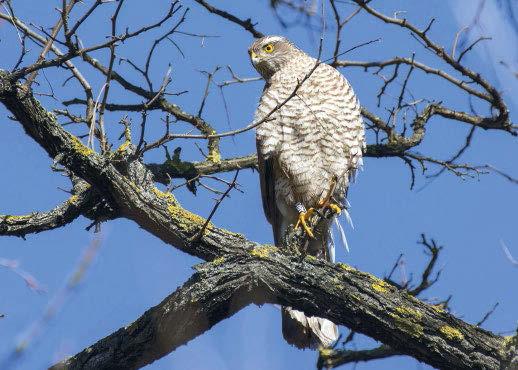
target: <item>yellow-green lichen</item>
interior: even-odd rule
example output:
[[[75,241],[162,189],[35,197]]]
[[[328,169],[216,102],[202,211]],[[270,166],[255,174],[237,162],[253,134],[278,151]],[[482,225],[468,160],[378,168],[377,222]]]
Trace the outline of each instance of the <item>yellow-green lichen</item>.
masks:
[[[503,345],[504,347],[508,347],[513,341],[513,340],[517,340],[517,337],[515,336],[504,336],[503,339]]]
[[[210,151],[207,157],[207,160],[217,164],[220,163],[221,163],[221,156],[219,152],[219,150],[214,150]]]
[[[406,317],[402,317],[396,314],[391,313],[390,316],[394,321],[396,327],[401,330],[416,338],[420,338],[424,333],[423,327],[420,323],[416,322],[411,318]]]
[[[252,255],[259,258],[266,258],[271,254],[269,253],[274,253],[278,251],[277,247],[271,246],[260,246],[262,247],[257,247],[251,250],[250,253]]]
[[[517,351],[518,347],[518,335],[513,335],[515,336],[504,336],[502,340],[502,346],[499,351],[500,355],[503,357],[511,358],[516,356]]]
[[[312,255],[306,255],[304,258],[311,261],[315,261],[316,259],[316,257]]]
[[[3,221],[7,223],[11,223],[24,221],[28,220],[31,216],[27,215],[6,215],[4,216],[0,215],[0,219],[3,218]]]
[[[217,265],[216,266],[221,264],[225,262],[225,257],[219,257],[215,259],[212,262],[213,265]]]
[[[331,280],[333,284],[334,287],[338,289],[342,289],[343,287],[342,282],[339,278],[335,276]]]
[[[176,221],[179,227],[184,230],[190,232],[196,232],[205,224],[206,220],[202,217],[186,210],[180,206],[172,204],[169,204],[167,207],[168,212]],[[206,228],[206,229],[210,229],[214,226],[210,221]]]
[[[464,339],[464,337],[460,330],[457,329],[448,325],[445,325],[441,327],[440,326],[439,330],[446,338],[453,341],[453,340],[460,341]]]
[[[423,325],[422,327],[421,323],[422,317],[422,313],[412,308],[401,306],[397,306],[394,313],[389,313],[390,317],[394,320],[396,327],[417,338],[421,337],[424,333]]]
[[[141,192],[141,188],[134,183],[134,182],[130,180],[129,179],[128,184],[135,192],[139,193]]]
[[[177,203],[176,199],[172,193],[168,192],[167,193],[165,192],[160,191],[158,188],[154,187],[151,190],[158,198],[166,200],[168,203],[172,203],[177,204]]]
[[[445,312],[443,304],[439,304],[435,305],[431,305],[430,307],[435,311],[438,313],[443,313]]]
[[[414,309],[406,307],[400,306],[398,307],[396,307],[396,312],[401,316],[407,317],[411,317],[419,321],[420,320],[422,319],[422,313]]]
[[[119,155],[124,153],[131,143],[131,141],[126,141],[118,147],[116,151],[116,154],[120,154]]]
[[[362,302],[362,298],[359,295],[352,293],[351,292],[350,297],[358,302]]]
[[[208,147],[208,153],[207,160],[217,164],[221,163],[221,157],[219,149],[219,138],[215,137],[217,138],[209,138]],[[217,134],[215,130],[214,129],[210,129],[208,133],[210,135],[215,135]]]
[[[384,281],[380,279],[375,277],[371,277],[374,281],[371,285],[372,288],[376,291],[380,293],[385,293],[389,291],[389,284]]]
[[[320,348],[319,351],[320,356],[325,358],[331,356],[334,352],[335,351],[331,348]]]
[[[336,266],[337,266],[341,269],[348,272],[354,271],[355,269],[348,265],[340,262],[341,263],[337,263]]]
[[[75,194],[71,196],[67,201],[70,205],[75,205],[79,198],[79,196]]]
[[[72,149],[76,152],[84,156],[88,156],[94,153],[94,151],[86,146],[75,136],[70,134]]]

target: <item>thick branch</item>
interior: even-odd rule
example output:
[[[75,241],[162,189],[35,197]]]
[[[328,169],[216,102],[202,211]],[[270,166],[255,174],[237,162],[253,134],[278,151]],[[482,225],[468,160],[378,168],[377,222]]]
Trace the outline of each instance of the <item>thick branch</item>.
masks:
[[[147,364],[173,350],[249,304],[273,303],[291,306],[312,315],[324,316],[340,324],[384,342],[396,351],[407,354],[438,368],[473,369],[497,369],[507,366],[512,355],[507,347],[511,341],[465,323],[447,313],[424,303],[386,283],[381,280],[342,264],[334,265],[321,260],[281,254],[272,246],[260,246],[245,254],[223,257],[199,267],[199,272],[182,288],[129,326],[114,333],[65,362],[61,368],[73,369],[136,368]]]
[[[24,237],[28,234],[41,232],[61,227],[73,221],[92,206],[90,197],[85,193],[72,196],[67,200],[53,209],[47,212],[36,212],[26,215],[0,215],[0,236],[15,236]]]
[[[231,158],[222,160],[218,163],[209,160],[201,162],[190,162],[178,160],[174,160],[167,159],[163,164],[151,163],[146,165],[153,175],[154,180],[163,184],[168,184],[171,178],[179,178],[192,179],[199,175],[208,175],[216,173],[228,172],[240,169],[253,168],[257,168],[257,157],[254,153],[247,156]]]
[[[145,312],[141,317],[130,325],[122,328],[76,355],[53,366],[51,370],[64,369],[136,369],[151,363],[203,333],[222,320],[231,316],[254,300],[251,291],[247,290],[249,283],[249,274],[241,269],[233,271],[234,264],[227,264],[220,268],[216,266],[207,269],[196,274],[174,293],[164,299],[161,303]]]

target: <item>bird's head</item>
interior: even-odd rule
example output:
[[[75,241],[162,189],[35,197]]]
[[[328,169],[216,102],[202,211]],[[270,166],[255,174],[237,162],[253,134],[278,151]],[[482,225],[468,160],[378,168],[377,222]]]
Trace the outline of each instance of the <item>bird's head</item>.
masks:
[[[276,72],[292,60],[300,51],[295,45],[285,38],[280,36],[266,36],[256,40],[249,48],[248,52],[252,63],[255,69],[267,80]]]

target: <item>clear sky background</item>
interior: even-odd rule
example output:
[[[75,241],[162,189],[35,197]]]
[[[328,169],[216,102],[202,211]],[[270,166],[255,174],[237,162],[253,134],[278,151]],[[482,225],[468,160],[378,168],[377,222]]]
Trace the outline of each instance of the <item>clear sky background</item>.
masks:
[[[425,293],[425,298],[440,300],[452,295],[451,306],[454,314],[471,323],[477,322],[497,301],[501,304],[483,327],[496,332],[509,334],[517,327],[518,295],[516,286],[518,271],[501,251],[501,239],[518,258],[518,187],[493,174],[464,180],[447,173],[432,182],[419,174],[415,190],[409,190],[410,174],[400,159],[365,159],[365,167],[350,192],[351,212],[356,229],[346,227],[351,253],[338,248],[337,259],[382,277],[389,271],[400,253],[404,253],[406,275],[420,273],[427,260],[417,241],[423,232],[445,246],[437,266],[443,269],[439,283]],[[118,220],[102,224],[102,246],[82,285],[70,295],[56,316],[16,362],[4,362],[33,322],[40,318],[52,297],[63,287],[94,235],[84,230],[91,222],[83,217],[67,227],[21,239],[0,237],[0,258],[18,261],[21,268],[33,275],[46,291],[39,294],[27,288],[23,280],[9,269],[0,268],[0,330],[0,363],[18,369],[44,369],[66,354],[75,353],[132,321],[171,293],[193,273],[192,266],[200,261],[183,253],[140,230],[132,221]],[[264,369],[315,369],[316,352],[293,349],[282,340],[279,310],[271,306],[251,306],[147,368],[152,369],[215,369],[219,370]],[[256,76],[245,52],[253,37],[240,28],[212,15],[189,0],[184,4],[191,7],[182,31],[221,36],[204,40],[181,35],[173,36],[185,55],[185,59],[171,43],[164,43],[155,56],[152,78],[159,86],[170,62],[172,66],[171,92],[188,91],[185,95],[170,98],[188,112],[197,113],[206,80],[200,71],[228,65],[241,77]],[[19,214],[49,210],[68,197],[58,187],[70,189],[68,179],[50,170],[51,160],[0,107],[0,214]],[[517,81],[498,61],[503,60],[518,70],[518,40],[493,0],[487,0],[477,31],[494,38],[469,55],[467,62],[503,91],[514,121],[518,122]],[[416,59],[438,67],[445,67],[401,29],[384,25],[370,17],[358,16],[345,28],[342,50],[379,37],[383,40],[343,56],[355,60],[375,60],[416,53]],[[373,1],[372,6],[388,14],[405,9],[405,17],[424,27],[431,16],[438,18],[429,35],[450,50],[456,31],[471,22],[479,2],[471,0],[434,0],[426,1],[390,1]],[[215,224],[246,235],[249,239],[271,244],[271,230],[262,213],[257,174],[247,169],[238,176],[245,194],[233,192],[231,198],[223,203],[213,220]],[[219,89],[212,89],[203,116],[219,131],[242,127],[251,121],[262,87],[262,82],[227,87],[225,94],[231,115],[228,125]],[[215,1],[211,3],[258,22],[258,29],[265,33],[285,35],[314,56],[318,47],[318,30],[311,35],[302,25],[283,30],[265,1]],[[471,148],[462,160],[476,164],[490,164],[518,177],[518,142],[506,133],[477,131]],[[419,151],[445,159],[462,145],[469,126],[434,117]],[[467,97],[417,71],[409,87],[415,97],[442,100],[456,109],[467,110]],[[121,27],[136,28],[162,16],[167,7],[166,1],[128,1],[121,14]],[[61,1],[40,1],[18,0],[13,3],[20,19],[49,27],[58,19],[54,7],[61,7]],[[343,70],[364,105],[385,116],[383,109],[376,109],[376,94],[381,80],[356,68]],[[85,45],[102,41],[109,32],[109,19],[115,4],[105,5],[79,33]],[[8,24],[0,22],[0,68],[11,68],[18,55],[16,35]],[[201,190],[196,197],[182,188],[174,193],[185,207],[206,217],[214,204],[212,195]],[[224,157],[248,154],[255,150],[253,131],[221,142]],[[133,58],[142,65],[152,40],[167,28],[126,44],[117,51],[120,57]],[[429,368],[406,356],[357,365],[357,369],[404,369]],[[81,89],[72,83],[62,89],[63,70],[46,71],[60,101],[81,95]],[[168,148],[183,147],[182,159],[200,160],[200,154],[192,142],[172,142]],[[107,115],[109,130],[114,141],[121,132],[119,113]],[[163,129],[159,114],[151,114],[148,126],[153,137],[159,137]],[[111,102],[137,102],[141,101],[114,86]],[[96,72],[80,64],[97,93],[104,82]],[[329,18],[324,57],[332,55],[333,26]],[[115,68],[135,82],[144,83],[125,63]],[[145,161],[163,161],[162,150],[147,155]],[[358,337],[358,348],[377,345],[372,341]],[[59,106],[53,99],[41,97],[46,108]],[[385,99],[388,104],[399,91],[396,85]],[[48,92],[48,86],[41,77],[38,92]],[[221,71],[214,80],[224,81],[230,76]],[[87,5],[78,5],[75,16],[84,12]],[[99,53],[94,56],[105,62],[108,54]],[[340,4],[348,13],[354,9],[352,5]],[[178,132],[184,132],[188,126],[177,125]],[[395,275],[398,280],[405,274],[398,270]],[[86,130],[74,129],[76,134]]]

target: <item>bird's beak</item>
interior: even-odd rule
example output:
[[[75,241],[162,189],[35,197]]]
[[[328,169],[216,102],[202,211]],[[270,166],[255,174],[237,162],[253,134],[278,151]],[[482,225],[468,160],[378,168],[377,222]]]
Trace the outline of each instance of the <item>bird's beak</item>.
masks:
[[[259,59],[257,55],[253,50],[249,50],[248,52],[251,60],[254,65],[258,62],[258,58]]]

